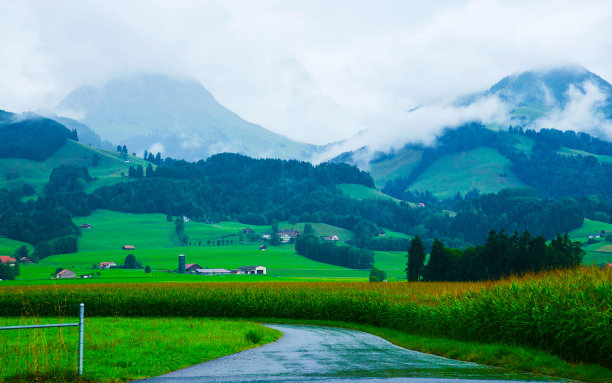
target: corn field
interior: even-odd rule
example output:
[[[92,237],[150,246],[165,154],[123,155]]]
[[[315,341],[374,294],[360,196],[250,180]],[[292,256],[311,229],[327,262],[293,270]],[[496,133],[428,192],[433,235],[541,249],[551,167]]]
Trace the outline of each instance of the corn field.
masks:
[[[375,325],[415,334],[439,336],[463,340],[526,346],[547,351],[571,362],[587,362],[612,367],[612,308],[611,271],[590,267],[573,268],[485,282],[346,283],[332,282],[202,283],[120,284],[100,284],[14,287],[0,289],[0,316],[22,316],[34,313],[39,316],[58,315],[57,308],[83,302],[88,316],[165,317],[291,318],[342,321]]]

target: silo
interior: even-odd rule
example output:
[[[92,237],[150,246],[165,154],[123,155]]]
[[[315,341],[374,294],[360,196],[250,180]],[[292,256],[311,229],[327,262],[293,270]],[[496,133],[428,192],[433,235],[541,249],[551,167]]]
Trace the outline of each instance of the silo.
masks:
[[[186,273],[186,257],[184,254],[180,254],[179,257],[179,264],[178,271],[183,274]]]

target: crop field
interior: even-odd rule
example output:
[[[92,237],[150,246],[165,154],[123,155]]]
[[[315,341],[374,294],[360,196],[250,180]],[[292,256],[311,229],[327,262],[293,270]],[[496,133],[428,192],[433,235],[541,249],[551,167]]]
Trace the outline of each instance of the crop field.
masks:
[[[21,286],[0,289],[0,304],[5,316],[21,316],[31,311],[41,316],[55,315],[56,307],[84,302],[90,316],[110,316],[143,317],[156,316],[257,318],[266,317],[325,320],[367,324],[422,335],[441,336],[454,339],[525,346],[547,351],[571,362],[597,363],[608,368],[612,366],[612,352],[610,312],[612,305],[612,271],[591,267],[582,267],[577,269],[516,277],[494,282],[452,283],[340,283],[318,282],[204,283],[106,284],[39,286]]]
[[[83,381],[119,382],[158,375],[258,346],[275,340],[281,336],[280,332],[255,323],[241,321],[183,318],[91,318],[86,315],[85,330],[84,374]],[[77,381],[78,327],[16,330],[0,332],[0,357],[3,366],[0,370],[0,380],[24,382],[41,381]],[[0,317],[0,325],[15,325],[78,322],[78,318],[67,316],[52,318],[14,318]]]

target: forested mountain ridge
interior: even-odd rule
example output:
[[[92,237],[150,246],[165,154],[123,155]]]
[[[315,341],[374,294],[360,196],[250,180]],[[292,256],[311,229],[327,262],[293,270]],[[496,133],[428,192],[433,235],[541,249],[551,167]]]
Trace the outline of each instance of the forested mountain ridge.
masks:
[[[543,172],[566,173],[570,177],[584,178],[583,186],[595,183],[593,193],[598,194],[609,185],[601,180],[606,173],[593,164],[586,163],[580,157],[594,157],[602,168],[612,161],[607,140],[610,136],[609,127],[612,123],[612,85],[593,73],[581,67],[563,67],[537,71],[530,71],[506,77],[485,91],[456,99],[455,104],[457,108],[474,106],[480,100],[495,98],[508,114],[506,123],[471,122],[448,127],[439,134],[431,145],[411,144],[385,152],[376,152],[365,166],[362,159],[374,148],[364,148],[338,156],[333,161],[357,164],[371,173],[378,187],[382,189],[389,181],[402,183],[403,191],[420,192],[428,191],[439,198],[451,198],[458,192],[464,194],[474,189],[487,193],[496,192],[505,188],[535,187],[541,196],[584,194],[589,192],[575,188],[567,192],[558,193],[555,186],[548,187],[538,179]],[[559,184],[558,180],[549,179],[546,183]],[[546,163],[556,164],[547,168]]]

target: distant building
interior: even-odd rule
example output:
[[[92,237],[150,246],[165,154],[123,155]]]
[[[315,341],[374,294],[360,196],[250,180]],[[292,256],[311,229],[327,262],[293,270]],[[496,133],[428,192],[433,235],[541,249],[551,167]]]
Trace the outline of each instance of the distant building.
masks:
[[[135,250],[135,246],[131,245],[123,245],[122,248],[122,250]]]
[[[267,246],[265,245],[261,245],[259,248],[260,251],[265,251],[267,250]]]
[[[325,241],[339,241],[339,237],[337,235],[333,235],[331,236],[324,236],[323,239]]]
[[[294,229],[291,229],[287,230],[282,230],[277,233],[281,241],[281,242],[286,243],[290,242],[290,241],[295,239],[300,236],[300,232]]]
[[[0,263],[5,264],[13,265],[16,263],[16,259],[10,256],[6,255],[2,255],[1,257],[0,255]]]
[[[262,236],[262,238],[266,240],[270,240],[272,238],[272,234],[268,233],[264,233]]]
[[[423,203],[418,203],[418,207],[425,207],[425,204]]]
[[[102,262],[98,264],[98,267],[101,269],[106,269],[113,268],[117,266],[115,262]]]
[[[59,279],[65,279],[76,278],[76,273],[68,269],[65,269],[56,274],[56,278]]]
[[[225,269],[206,269],[201,268],[193,270],[195,271],[193,272],[198,275],[220,275],[231,274],[233,273],[229,270]]]
[[[243,266],[245,267],[240,267],[235,270],[236,272],[237,270],[236,274],[252,274],[265,275],[266,273],[266,267],[264,266]]]
[[[197,268],[198,269],[202,269],[203,268],[199,265],[195,263],[190,263],[192,264],[186,264],[185,267],[185,271],[189,273],[196,273]]]
[[[83,223],[85,224],[81,224],[80,227],[80,228],[85,229],[91,229],[92,227],[93,226],[87,223]]]
[[[379,237],[383,237],[386,236],[386,232],[384,230],[380,229],[378,235]]]
[[[84,279],[94,278],[94,274],[93,273],[89,273],[87,274],[83,274],[78,277]]]
[[[247,228],[243,228],[241,232],[245,234],[253,233],[255,231],[250,228],[246,227]]]
[[[29,258],[25,256],[19,259],[20,264],[21,263],[28,264],[32,263],[32,260]]]

